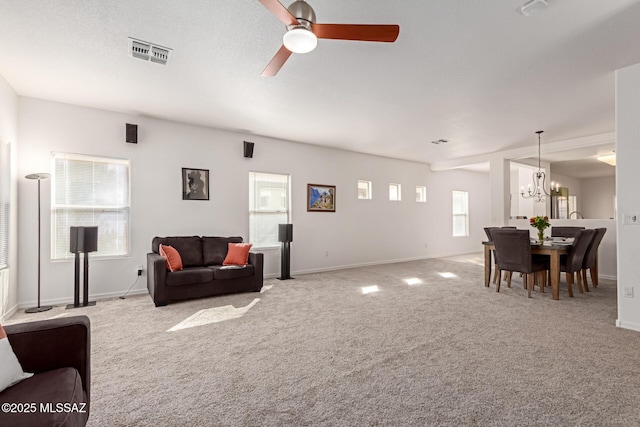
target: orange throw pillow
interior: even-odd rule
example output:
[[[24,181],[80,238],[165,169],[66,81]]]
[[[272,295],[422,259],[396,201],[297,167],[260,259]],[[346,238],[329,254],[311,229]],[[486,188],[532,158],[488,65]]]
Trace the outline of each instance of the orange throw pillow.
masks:
[[[159,251],[160,255],[166,259],[167,269],[173,272],[182,270],[183,268],[182,260],[177,250],[171,246],[160,244]]]
[[[247,265],[249,252],[252,246],[252,243],[228,243],[228,252],[224,261],[223,260],[223,265]]]

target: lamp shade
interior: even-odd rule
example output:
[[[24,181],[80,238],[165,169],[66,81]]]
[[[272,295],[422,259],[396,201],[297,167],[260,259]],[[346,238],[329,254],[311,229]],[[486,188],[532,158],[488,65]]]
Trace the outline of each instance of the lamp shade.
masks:
[[[317,38],[315,34],[309,30],[303,27],[296,27],[286,32],[283,37],[283,44],[288,50],[294,53],[307,53],[313,51],[317,45]]]

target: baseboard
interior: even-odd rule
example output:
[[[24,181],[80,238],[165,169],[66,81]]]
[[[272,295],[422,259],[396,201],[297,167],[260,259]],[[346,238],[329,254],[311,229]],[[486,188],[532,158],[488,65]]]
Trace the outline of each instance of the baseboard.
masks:
[[[303,270],[297,270],[290,273],[293,275],[300,275],[336,271],[357,268],[367,267],[379,265],[393,264],[398,263],[416,261],[434,258],[438,257],[429,256],[427,257],[416,257],[401,259],[380,261],[361,263],[344,265],[332,266],[323,268]]]
[[[89,300],[91,301],[102,300],[122,296],[125,294],[126,290],[124,291],[120,291],[97,294],[89,294]],[[52,306],[72,304],[74,301],[74,297],[63,297],[65,298],[50,299],[41,301],[41,306],[45,306],[49,305]],[[20,308],[28,308],[37,306],[37,301],[27,302],[19,303],[14,310]],[[148,293],[146,286],[145,288],[133,289],[128,293],[128,296],[144,294]],[[81,298],[81,305],[82,303],[82,296]]]
[[[599,274],[598,277],[602,279],[613,280],[613,281],[617,281],[617,274],[616,276],[610,275],[605,275]]]
[[[617,318],[616,322],[616,326],[620,328],[631,330],[635,331],[640,332],[640,324],[632,322],[623,321]]]

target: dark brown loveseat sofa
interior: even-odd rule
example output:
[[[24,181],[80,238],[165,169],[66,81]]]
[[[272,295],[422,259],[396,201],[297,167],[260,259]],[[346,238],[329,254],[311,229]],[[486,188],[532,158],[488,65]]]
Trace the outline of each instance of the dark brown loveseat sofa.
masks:
[[[227,254],[229,243],[243,243],[242,237],[176,236],[178,237],[154,237],[152,241],[152,252],[147,254],[147,287],[156,306],[163,306],[174,301],[233,293],[246,292],[259,292],[263,284],[263,254],[250,252],[247,266],[240,268],[224,268],[222,264]],[[166,261],[159,253],[160,244],[174,247],[181,256],[184,270],[171,272],[167,270]]]
[[[8,338],[12,348],[24,371],[36,374],[0,392],[0,402],[3,406],[0,416],[0,426],[24,427],[47,426],[72,427],[85,425],[89,417],[90,395],[90,322],[87,316],[68,317],[4,326]]]

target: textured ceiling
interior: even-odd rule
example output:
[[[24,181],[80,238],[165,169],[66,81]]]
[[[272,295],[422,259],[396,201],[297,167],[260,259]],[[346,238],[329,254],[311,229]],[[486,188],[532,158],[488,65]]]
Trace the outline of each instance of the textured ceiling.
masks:
[[[330,1],[310,0],[320,23],[400,24],[400,34],[395,44],[320,40],[317,50],[305,55],[293,55],[274,79],[259,76],[280,46],[285,27],[256,0],[128,1],[88,1],[0,0],[0,73],[20,95],[142,115],[428,163],[536,144],[535,131],[544,128],[546,141],[557,141],[614,131],[614,70],[640,62],[640,2],[628,0],[548,0],[549,8],[529,18],[517,13],[524,0],[406,0],[402,2],[375,0]],[[167,67],[138,60],[126,55],[129,36],[172,48],[172,59]],[[434,145],[429,142],[443,137],[449,144]]]

